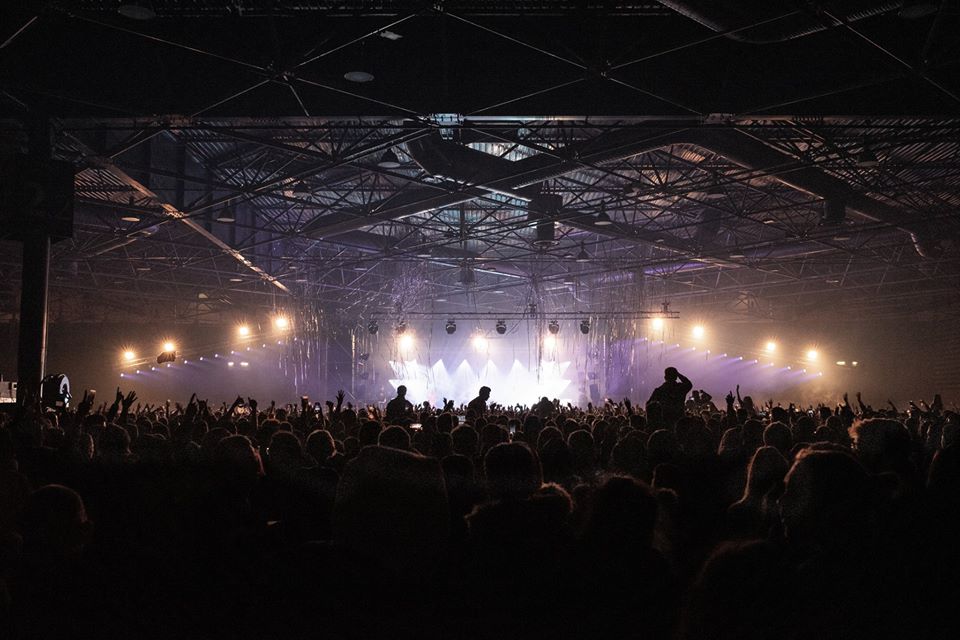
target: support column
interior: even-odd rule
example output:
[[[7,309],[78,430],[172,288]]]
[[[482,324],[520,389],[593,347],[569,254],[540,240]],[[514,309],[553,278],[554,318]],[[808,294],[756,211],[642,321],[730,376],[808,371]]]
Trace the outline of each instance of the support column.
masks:
[[[44,375],[47,334],[47,310],[50,246],[50,237],[43,233],[38,233],[25,239],[23,244],[20,316],[19,321],[18,364],[18,387],[17,402],[22,406],[27,399],[39,395],[39,385]]]

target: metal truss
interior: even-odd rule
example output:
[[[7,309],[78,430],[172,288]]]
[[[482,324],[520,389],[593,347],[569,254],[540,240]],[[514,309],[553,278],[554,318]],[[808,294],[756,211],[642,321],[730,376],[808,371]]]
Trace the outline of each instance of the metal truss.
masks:
[[[135,317],[148,307],[177,320],[218,320],[221,316],[309,303],[360,313],[438,304],[450,311],[507,313],[533,300],[544,309],[575,309],[585,312],[642,311],[664,300],[717,313],[741,313],[736,301],[747,293],[767,318],[814,313],[802,301],[816,298],[821,311],[870,308],[872,313],[896,315],[925,295],[939,296],[944,312],[954,313],[960,276],[956,247],[960,138],[959,122],[942,120],[839,121],[826,125],[752,119],[732,125],[793,159],[793,163],[770,170],[743,167],[718,154],[681,143],[596,163],[568,158],[570,151],[628,138],[644,123],[626,120],[594,128],[585,120],[530,119],[473,121],[450,129],[456,143],[523,171],[531,161],[556,163],[557,173],[537,183],[539,192],[561,196],[564,206],[551,217],[552,238],[540,243],[528,214],[531,192],[433,176],[411,160],[409,144],[436,130],[420,122],[310,119],[262,121],[242,119],[169,123],[110,120],[61,121],[59,154],[79,162],[76,237],[55,247],[53,287],[64,310],[80,299],[108,313]],[[823,225],[824,198],[787,187],[773,178],[796,167],[815,168],[903,211],[904,218],[931,232],[936,252],[919,256],[915,238],[893,225],[848,213],[842,221]],[[874,167],[857,164],[866,139],[880,160]],[[16,279],[16,255],[0,257],[0,268]],[[388,148],[398,153],[399,167],[378,166]],[[600,209],[612,220],[608,226],[594,224]]]

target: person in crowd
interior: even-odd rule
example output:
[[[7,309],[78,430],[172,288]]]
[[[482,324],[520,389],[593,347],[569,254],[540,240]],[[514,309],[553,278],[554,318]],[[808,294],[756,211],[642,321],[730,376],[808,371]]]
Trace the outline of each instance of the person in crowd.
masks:
[[[675,367],[667,367],[664,372],[664,383],[655,389],[648,400],[648,405],[656,402],[659,406],[664,426],[672,427],[684,414],[686,397],[693,387],[691,381],[680,373]]]
[[[33,404],[0,416],[0,638],[118,637],[296,638],[323,632],[336,637],[649,637],[654,638],[953,637],[960,502],[960,417],[944,400],[876,411],[863,402],[825,398],[819,404],[757,403],[731,390],[720,409],[702,389],[685,405],[690,381],[671,367],[644,408],[627,400],[583,407],[543,399],[531,406],[491,406],[489,386],[465,406],[452,399],[413,410],[402,387],[383,415],[369,405],[352,406],[341,392],[327,403],[259,404],[252,398],[219,405],[193,397],[185,404],[136,405],[136,393],[118,394],[114,405],[95,408],[87,393],[78,407],[45,412]]]
[[[477,397],[471,400],[467,406],[466,414],[468,418],[482,418],[487,412],[487,401],[489,400],[491,393],[491,388],[487,386],[481,386]]]
[[[404,421],[412,421],[414,414],[413,404],[406,398],[407,388],[404,384],[397,387],[397,396],[387,403],[384,417],[389,425],[397,425]]]

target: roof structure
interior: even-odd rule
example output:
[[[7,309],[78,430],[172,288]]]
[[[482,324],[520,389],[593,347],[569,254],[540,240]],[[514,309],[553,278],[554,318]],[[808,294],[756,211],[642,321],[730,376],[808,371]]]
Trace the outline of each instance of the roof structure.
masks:
[[[51,2],[37,12],[7,9],[0,60],[0,122],[6,149],[26,146],[25,116],[39,111],[50,116],[55,128],[54,154],[77,165],[75,236],[54,246],[51,317],[212,320],[239,310],[308,304],[361,317],[399,307],[443,313],[540,309],[597,312],[658,308],[663,301],[705,313],[757,319],[915,315],[920,304],[940,300],[929,313],[956,315],[960,301],[960,258],[955,241],[960,223],[960,85],[957,12],[951,1],[914,20],[902,2],[825,2],[814,12],[762,2],[445,2],[80,2]],[[13,314],[20,266],[15,243],[4,243],[0,259],[1,314]],[[373,78],[357,84],[344,75],[362,71]]]

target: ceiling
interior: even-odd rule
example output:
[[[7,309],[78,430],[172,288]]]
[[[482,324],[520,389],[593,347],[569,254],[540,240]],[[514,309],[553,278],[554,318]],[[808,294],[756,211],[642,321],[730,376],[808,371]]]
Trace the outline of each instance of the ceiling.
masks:
[[[960,11],[945,1],[927,15],[907,20],[901,2],[822,2],[814,9],[759,2],[340,2],[151,2],[153,20],[134,20],[118,13],[119,1],[51,2],[37,13],[4,8],[0,70],[0,137],[6,150],[25,147],[28,114],[44,113],[53,120],[56,156],[76,163],[75,236],[55,244],[51,270],[53,319],[217,321],[238,313],[302,305],[359,318],[397,308],[442,313],[519,310],[534,302],[543,310],[595,312],[657,308],[666,299],[677,308],[738,319],[850,319],[956,315],[960,298],[960,256],[955,241],[960,223]],[[0,314],[14,315],[21,268],[17,243],[0,243]],[[366,71],[375,79],[361,84],[343,78],[349,71]]]

